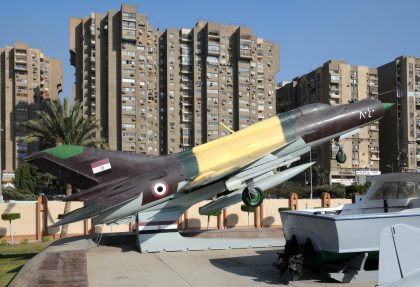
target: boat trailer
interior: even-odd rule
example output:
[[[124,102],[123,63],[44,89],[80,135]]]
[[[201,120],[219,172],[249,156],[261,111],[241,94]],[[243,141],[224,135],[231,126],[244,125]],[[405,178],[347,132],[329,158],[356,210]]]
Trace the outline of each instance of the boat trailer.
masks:
[[[297,281],[306,272],[311,271],[343,283],[356,282],[376,281],[378,274],[377,262],[376,258],[370,259],[378,254],[368,252],[360,253],[350,253],[338,254],[342,258],[338,261],[334,260],[327,261],[324,253],[316,252],[309,237],[303,245],[299,245],[298,241],[294,235],[291,240],[287,240],[283,253],[279,252],[277,262],[272,264],[280,271],[282,278],[288,281]]]

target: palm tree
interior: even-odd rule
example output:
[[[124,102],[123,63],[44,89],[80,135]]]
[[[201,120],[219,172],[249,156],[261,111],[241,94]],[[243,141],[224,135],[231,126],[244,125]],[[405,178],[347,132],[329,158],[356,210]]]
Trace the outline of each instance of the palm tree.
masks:
[[[23,127],[28,131],[28,142],[38,141],[43,148],[53,147],[59,145],[68,144],[86,146],[99,146],[103,147],[105,145],[103,139],[97,140],[96,135],[97,121],[93,118],[89,118],[83,117],[83,107],[81,103],[76,101],[73,105],[70,105],[66,97],[63,102],[59,101],[45,101],[41,109],[36,112],[39,118],[23,123]],[[68,229],[68,225],[63,225],[60,237],[66,237]],[[72,185],[66,184],[66,195],[69,196],[72,194]],[[64,210],[64,215],[70,211],[70,202],[67,200]]]

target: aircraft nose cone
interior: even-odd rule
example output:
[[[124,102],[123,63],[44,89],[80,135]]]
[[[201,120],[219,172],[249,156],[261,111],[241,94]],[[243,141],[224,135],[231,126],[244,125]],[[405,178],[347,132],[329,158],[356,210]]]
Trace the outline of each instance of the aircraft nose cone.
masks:
[[[394,104],[395,103],[383,103],[383,104],[385,111],[390,109]]]

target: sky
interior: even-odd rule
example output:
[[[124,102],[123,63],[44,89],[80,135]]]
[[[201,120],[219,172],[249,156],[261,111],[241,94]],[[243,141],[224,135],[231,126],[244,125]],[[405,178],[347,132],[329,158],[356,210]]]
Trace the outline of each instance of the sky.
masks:
[[[2,1],[0,5],[1,14],[0,21],[0,47],[10,46],[17,42],[25,42],[31,47],[43,49],[45,56],[62,59],[64,88],[61,96],[70,97],[74,80],[74,69],[69,62],[69,17],[73,16],[78,17],[89,16],[91,12],[105,13],[109,10],[119,10],[122,3],[136,4],[138,13],[147,15],[152,26],[163,30],[167,28],[192,28],[198,20],[210,21],[224,24],[243,25],[251,28],[258,37],[277,43],[280,48],[280,70],[277,76],[277,81],[290,80],[297,76],[307,73],[331,59],[344,60],[351,64],[377,67],[388,62],[401,55],[420,56],[420,21],[418,15],[420,8],[420,0],[355,0],[351,1],[327,0],[213,0],[209,1],[189,0],[128,0],[124,2],[109,0],[20,0],[18,1]]]

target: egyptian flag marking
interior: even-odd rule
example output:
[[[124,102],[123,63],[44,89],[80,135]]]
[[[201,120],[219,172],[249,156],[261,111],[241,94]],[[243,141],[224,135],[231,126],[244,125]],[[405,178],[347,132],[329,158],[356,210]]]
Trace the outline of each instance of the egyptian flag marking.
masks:
[[[111,169],[111,165],[109,159],[107,158],[105,159],[104,159],[94,162],[90,164],[92,169],[92,172],[95,174]]]

